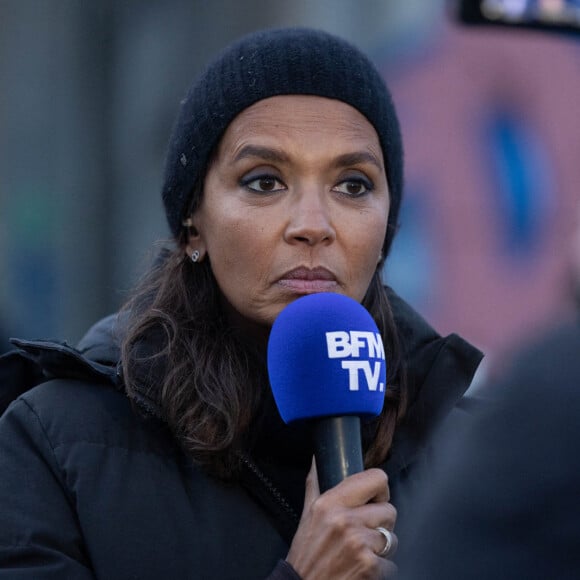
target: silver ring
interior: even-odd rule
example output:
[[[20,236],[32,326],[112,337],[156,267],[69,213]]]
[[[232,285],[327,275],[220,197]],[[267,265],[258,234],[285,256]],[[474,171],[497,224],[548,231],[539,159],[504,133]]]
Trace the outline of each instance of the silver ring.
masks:
[[[376,530],[382,534],[385,540],[385,545],[383,549],[377,553],[377,556],[387,558],[390,554],[392,549],[394,548],[395,542],[393,533],[387,529],[383,527],[377,527]]]

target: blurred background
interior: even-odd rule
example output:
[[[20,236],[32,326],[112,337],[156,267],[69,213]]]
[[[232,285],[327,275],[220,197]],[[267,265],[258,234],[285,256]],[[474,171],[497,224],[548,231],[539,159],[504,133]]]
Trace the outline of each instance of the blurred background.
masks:
[[[579,214],[580,152],[580,46],[576,37],[496,27],[467,27],[458,23],[442,0],[0,0],[0,331],[3,350],[9,337],[55,337],[75,344],[94,320],[119,308],[154,252],[156,241],[169,237],[160,198],[164,153],[179,103],[196,72],[217,50],[245,32],[269,26],[310,25],[341,35],[361,47],[377,64],[391,88],[400,115],[406,149],[406,192],[399,231],[383,277],[442,333],[457,332],[486,352],[488,369],[499,368],[512,349],[573,312],[580,238],[573,247]]]

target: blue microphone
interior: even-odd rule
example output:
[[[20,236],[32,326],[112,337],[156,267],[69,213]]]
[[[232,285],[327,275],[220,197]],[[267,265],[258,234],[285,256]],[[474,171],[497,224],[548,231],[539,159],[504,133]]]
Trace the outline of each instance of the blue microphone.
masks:
[[[318,293],[302,297],[289,304],[279,315],[272,326],[268,344],[268,370],[272,392],[282,419],[287,423],[308,420],[313,420],[315,453],[320,488],[322,492],[332,487],[349,475],[363,470],[360,419],[378,416],[383,408],[386,385],[386,365],[384,347],[378,328],[368,311],[356,301],[343,295],[332,293]]]

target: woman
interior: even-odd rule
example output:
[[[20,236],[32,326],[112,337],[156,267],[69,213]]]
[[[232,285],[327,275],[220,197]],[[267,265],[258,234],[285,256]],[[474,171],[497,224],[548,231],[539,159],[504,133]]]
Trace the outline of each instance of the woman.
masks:
[[[408,487],[436,421],[456,403],[468,385],[481,354],[454,335],[443,339],[393,293],[382,286],[380,274],[394,235],[402,192],[402,149],[397,118],[386,86],[368,59],[346,42],[318,30],[294,29],[257,32],[226,48],[195,82],[182,105],[170,142],[163,193],[165,208],[175,243],[161,255],[122,314],[97,325],[76,349],[52,343],[16,342],[46,375],[60,377],[24,393],[6,412],[1,423],[2,498],[10,503],[0,510],[0,569],[30,577],[127,578],[379,578],[393,574],[395,507],[399,487]],[[382,334],[390,364],[389,389],[382,416],[364,425],[362,435],[367,469],[321,495],[317,487],[308,427],[284,426],[273,403],[266,372],[265,349],[271,325],[282,309],[299,296],[322,291],[338,292],[361,302],[372,314]]]

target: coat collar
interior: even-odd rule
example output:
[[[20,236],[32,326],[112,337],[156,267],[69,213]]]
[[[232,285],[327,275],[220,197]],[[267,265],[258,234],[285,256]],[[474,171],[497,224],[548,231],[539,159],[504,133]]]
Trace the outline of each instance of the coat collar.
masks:
[[[482,353],[456,334],[441,336],[426,322],[424,318],[390,288],[386,288],[400,339],[407,376],[408,400],[407,412],[395,433],[391,453],[384,467],[391,478],[410,465],[429,442],[434,431],[441,421],[461,399],[468,388],[483,357]]]

